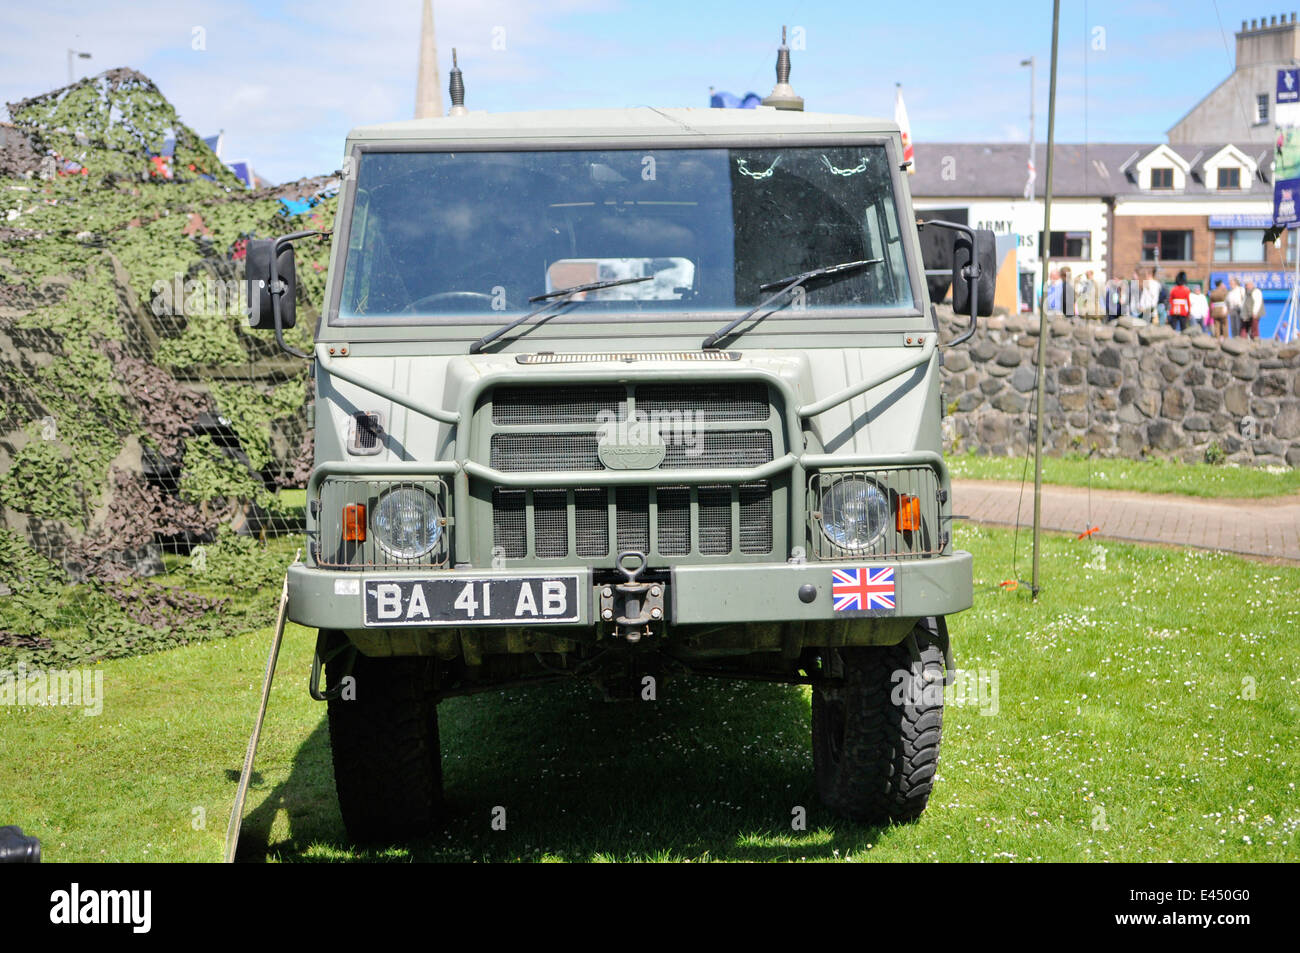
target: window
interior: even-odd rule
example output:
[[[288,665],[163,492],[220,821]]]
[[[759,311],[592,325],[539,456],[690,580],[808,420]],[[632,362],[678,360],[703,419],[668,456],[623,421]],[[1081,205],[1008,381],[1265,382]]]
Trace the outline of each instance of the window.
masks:
[[[760,285],[837,262],[871,260],[873,265],[808,281],[801,309],[785,308],[782,317],[801,321],[801,311],[881,312],[913,308],[905,229],[900,226],[890,165],[883,145],[720,149],[715,148],[418,152],[366,152],[360,160],[339,312],[344,320],[469,322],[497,326],[535,307],[535,296],[578,284],[623,278],[646,280],[591,292],[581,299],[581,312],[642,315],[745,311],[770,296]]]
[[[1170,189],[1174,188],[1173,167],[1162,167],[1150,169],[1150,189]]]
[[[1193,257],[1192,232],[1188,230],[1167,230],[1163,231],[1149,230],[1143,232],[1142,253],[1142,261],[1191,261]]]
[[[1214,249],[1213,260],[1217,262],[1260,262],[1266,260],[1266,253],[1263,245],[1264,229],[1239,229],[1237,230],[1215,230],[1214,235]]]
[[[1217,189],[1241,189],[1241,170],[1238,166],[1229,168],[1219,168],[1217,171]]]
[[[1087,231],[1052,231],[1051,236],[1051,241],[1048,247],[1048,256],[1053,259],[1069,259],[1086,260],[1091,258],[1091,233]],[[1043,246],[1041,231],[1039,235],[1040,247]]]
[[[1257,94],[1256,101],[1256,123],[1261,124],[1266,123],[1269,118],[1269,94],[1265,93]]]

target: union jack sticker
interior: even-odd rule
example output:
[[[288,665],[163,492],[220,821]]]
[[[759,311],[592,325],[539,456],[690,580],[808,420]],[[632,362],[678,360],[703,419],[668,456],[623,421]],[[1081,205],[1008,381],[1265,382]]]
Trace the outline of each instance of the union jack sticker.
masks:
[[[891,615],[897,612],[896,599],[895,568],[891,567],[860,567],[832,570],[832,593],[833,609],[834,613],[882,615]]]

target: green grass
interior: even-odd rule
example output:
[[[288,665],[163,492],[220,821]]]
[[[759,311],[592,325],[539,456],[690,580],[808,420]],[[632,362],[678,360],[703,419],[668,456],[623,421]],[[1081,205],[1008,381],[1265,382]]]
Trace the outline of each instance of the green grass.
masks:
[[[1098,489],[1113,489],[1133,492],[1173,494],[1211,498],[1260,498],[1300,492],[1300,468],[1251,468],[1228,465],[1190,464],[1156,458],[1141,460],[1091,458],[1081,455],[1068,455],[1063,457],[1044,457],[1043,478],[1046,483],[1082,487],[1091,486]],[[970,453],[949,455],[948,461],[953,478],[1020,481],[1023,477],[1032,484],[1034,475],[1032,457],[1026,470],[1024,457],[996,457]]]
[[[656,702],[608,704],[583,684],[545,685],[447,701],[440,709],[450,823],[430,840],[369,854],[346,844],[334,798],[324,709],[305,693],[313,635],[295,626],[288,631],[248,806],[241,856],[249,860],[941,860],[1284,861],[1298,858],[1300,730],[1300,570],[1196,552],[1046,537],[1040,601],[997,585],[1011,576],[1011,533],[962,525],[957,543],[976,554],[976,606],[951,621],[960,667],[997,678],[997,706],[949,703],[939,778],[928,812],[915,824],[880,829],[837,820],[817,803],[811,773],[806,688],[701,680],[669,681]],[[98,718],[69,708],[0,706],[0,823],[16,823],[42,838],[46,860],[217,860],[260,685],[270,629],[238,637],[103,663],[105,703]],[[790,828],[795,807],[807,808],[807,831]],[[490,828],[494,806],[506,808],[507,830]]]

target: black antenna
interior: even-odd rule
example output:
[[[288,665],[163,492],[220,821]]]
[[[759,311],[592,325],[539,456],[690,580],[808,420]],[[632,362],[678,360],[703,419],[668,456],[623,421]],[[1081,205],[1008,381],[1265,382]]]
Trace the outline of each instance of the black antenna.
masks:
[[[456,48],[452,48],[453,66],[450,72],[449,92],[451,99],[451,109],[448,115],[462,115],[468,112],[464,104],[465,90],[462,73],[458,66]]]
[[[783,24],[781,43],[778,49],[776,72],[777,84],[788,84],[791,70],[790,53],[787,43],[787,28]]]
[[[778,109],[802,111],[804,107],[803,99],[795,94],[789,82],[791,67],[790,52],[786,38],[786,28],[783,24],[781,43],[778,49],[776,68],[776,84],[770,95],[762,100],[762,105],[774,107]]]

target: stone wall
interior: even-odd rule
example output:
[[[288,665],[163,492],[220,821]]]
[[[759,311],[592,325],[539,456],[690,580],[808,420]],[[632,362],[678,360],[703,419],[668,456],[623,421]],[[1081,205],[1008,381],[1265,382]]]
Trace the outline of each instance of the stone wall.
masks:
[[[1116,325],[1052,316],[1048,323],[1044,445],[1054,453],[1094,451],[1104,457],[1160,456],[1194,463],[1209,460],[1255,466],[1278,465],[1300,466],[1300,344],[1280,346],[1271,341],[1218,340],[1199,331],[1178,334],[1166,326],[1136,327],[1125,317]],[[944,424],[946,449],[1001,455],[1022,455],[1033,443],[1033,416],[1039,326],[1037,317],[1011,315],[981,319],[974,338],[943,353],[942,381],[947,413]],[[940,308],[941,338],[949,341],[966,326],[966,321]]]

